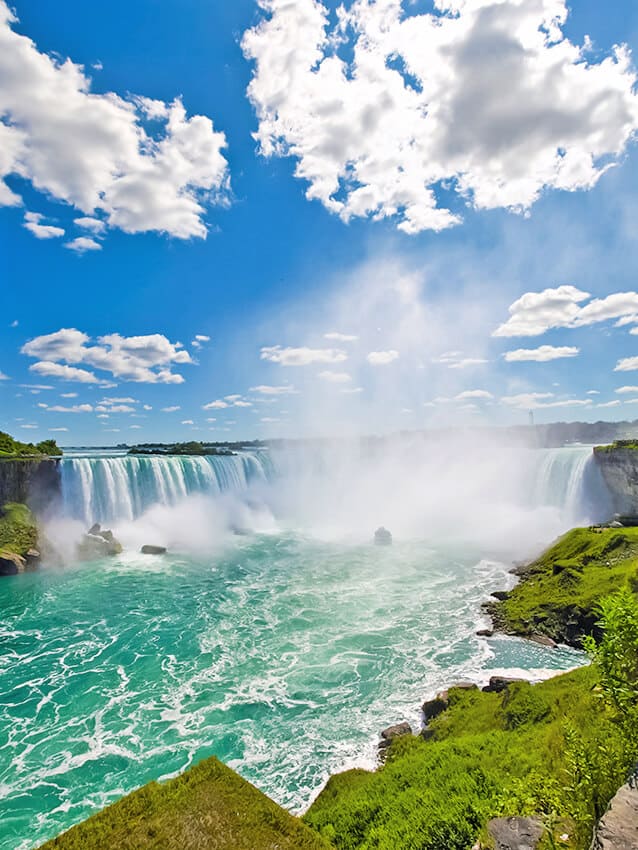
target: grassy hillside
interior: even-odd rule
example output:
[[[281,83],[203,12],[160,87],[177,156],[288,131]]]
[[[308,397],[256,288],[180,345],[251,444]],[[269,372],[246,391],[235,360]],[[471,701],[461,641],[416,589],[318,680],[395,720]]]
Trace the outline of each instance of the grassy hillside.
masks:
[[[636,752],[595,690],[596,674],[592,668],[584,668],[537,685],[518,684],[497,695],[459,689],[451,692],[451,708],[432,722],[433,740],[410,736],[398,739],[392,746],[388,763],[375,774],[356,769],[333,777],[305,816],[304,820],[341,850],[416,848],[423,850],[468,850],[480,834],[488,847],[485,825],[492,816],[542,813],[548,828],[544,846],[583,849],[589,846],[592,825],[622,782]],[[569,838],[562,843],[558,836],[568,834]]]
[[[151,783],[136,791],[43,846],[42,850],[152,850],[325,850],[329,845],[300,821],[288,813],[215,758],[209,758],[180,776],[163,784]]]
[[[36,546],[38,536],[38,532],[35,520],[31,512],[25,505],[17,503],[7,503],[0,511],[0,553],[9,552],[24,556],[29,549]]]
[[[520,583],[511,591],[503,602],[490,604],[489,609],[497,627],[509,633],[521,635],[544,634],[560,642],[581,645],[583,636],[597,631],[596,605],[602,598],[625,587],[638,591],[638,528],[606,529],[571,529],[536,560],[523,569]]]
[[[7,433],[0,431],[0,459],[7,458],[13,459],[16,458],[43,457],[48,456],[52,457],[62,455],[62,451],[57,445],[55,440],[49,439],[36,444],[30,443],[23,443],[16,440]]]

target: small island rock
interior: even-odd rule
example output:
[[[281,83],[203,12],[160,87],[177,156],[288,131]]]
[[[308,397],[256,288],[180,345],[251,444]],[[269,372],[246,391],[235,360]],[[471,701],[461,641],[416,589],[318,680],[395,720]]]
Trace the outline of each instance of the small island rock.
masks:
[[[381,525],[375,532],[374,537],[374,541],[376,545],[392,545],[392,536],[391,532],[387,529]]]
[[[146,544],[141,547],[141,554],[158,555],[165,554],[167,551],[166,547],[149,544]]]

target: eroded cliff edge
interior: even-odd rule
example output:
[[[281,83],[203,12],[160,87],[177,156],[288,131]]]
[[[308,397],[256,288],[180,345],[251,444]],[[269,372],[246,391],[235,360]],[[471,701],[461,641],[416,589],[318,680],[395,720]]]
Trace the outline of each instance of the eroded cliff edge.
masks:
[[[638,442],[621,440],[605,446],[599,446],[594,449],[594,457],[611,497],[614,511],[622,515],[638,516]]]
[[[9,503],[19,503],[26,504],[38,515],[45,514],[54,509],[61,499],[61,480],[58,458],[16,458],[14,459],[0,459],[0,506]]]

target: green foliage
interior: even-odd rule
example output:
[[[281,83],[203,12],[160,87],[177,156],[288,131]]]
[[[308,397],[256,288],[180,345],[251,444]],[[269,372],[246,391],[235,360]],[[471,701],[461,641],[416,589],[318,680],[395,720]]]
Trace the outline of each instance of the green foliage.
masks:
[[[589,666],[533,686],[522,682],[499,694],[470,691],[456,693],[450,708],[431,723],[434,739],[426,741],[416,737],[399,738],[392,746],[385,766],[373,774],[355,770],[333,777],[303,819],[342,850],[397,850],[401,848],[465,850],[474,843],[491,817],[518,814],[540,814],[548,825],[547,846],[559,846],[558,835],[565,831],[571,836],[567,846],[584,850],[588,845],[595,816],[622,783],[632,755],[625,745],[623,733],[608,708],[601,705],[595,691],[596,671]],[[577,740],[571,733],[579,729]]]
[[[492,606],[495,625],[508,632],[521,635],[544,634],[558,641],[580,646],[585,636],[592,633],[600,635],[598,607],[599,600],[625,587],[632,587],[638,578],[638,528],[608,529],[583,528],[570,531],[526,568],[519,584],[511,591],[506,600]]]
[[[599,672],[601,689],[604,697],[615,709],[629,736],[638,743],[638,602],[632,592],[626,589],[600,602],[600,625],[603,631],[603,638],[598,644],[592,639],[587,640],[585,646]]]
[[[209,758],[174,779],[162,784],[152,782],[44,845],[42,850],[153,850],[264,850],[327,850],[331,845],[215,758]]]
[[[41,442],[36,445],[29,443],[23,443],[13,439],[7,432],[0,432],[0,457],[12,458],[17,457],[29,457],[58,456],[62,455],[62,451],[57,445],[55,440],[49,439]]]
[[[638,449],[638,441],[635,439],[619,439],[608,445],[598,446],[594,447],[594,452],[599,453],[609,453],[619,449],[627,449],[634,450]]]
[[[0,552],[4,551],[24,555],[28,550],[36,545],[38,533],[35,520],[29,509],[25,505],[17,503],[7,503],[0,511]]]

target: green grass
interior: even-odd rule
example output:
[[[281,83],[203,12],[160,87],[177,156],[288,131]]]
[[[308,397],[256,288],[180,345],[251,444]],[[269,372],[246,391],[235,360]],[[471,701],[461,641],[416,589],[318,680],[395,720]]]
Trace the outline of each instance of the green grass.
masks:
[[[375,773],[355,770],[332,777],[303,820],[342,850],[398,850],[404,848],[423,850],[468,850],[480,834],[486,842],[485,823],[494,816],[544,813],[549,829],[545,842],[549,848],[549,832],[571,836],[565,846],[585,850],[591,839],[591,827],[621,783],[636,754],[604,706],[594,687],[596,682],[593,668],[584,668],[534,686],[523,682],[498,695],[463,690],[453,691],[450,709],[433,721],[434,739],[426,741],[416,737],[402,738],[392,745],[387,764]]]
[[[496,626],[507,632],[520,635],[544,634],[560,642],[580,645],[583,636],[597,632],[597,604],[603,598],[623,588],[638,589],[638,528],[610,529],[581,529],[569,531],[536,560],[524,569],[520,583],[511,591],[506,600],[489,605]]]
[[[634,439],[621,439],[613,442],[612,444],[594,447],[594,452],[599,453],[608,453],[620,449],[638,450],[638,442]]]
[[[9,552],[24,556],[28,550],[36,545],[38,534],[35,520],[29,509],[25,505],[17,503],[7,503],[2,509],[0,516],[0,552]]]
[[[33,443],[23,443],[16,440],[7,433],[0,431],[0,459],[28,458],[33,457],[39,458],[49,456],[58,456],[62,455],[62,451],[57,445],[55,440],[51,439],[46,440],[34,445]]]
[[[174,779],[162,784],[150,783],[44,845],[42,850],[161,850],[326,850],[330,847],[323,839],[215,758],[209,758]]]

